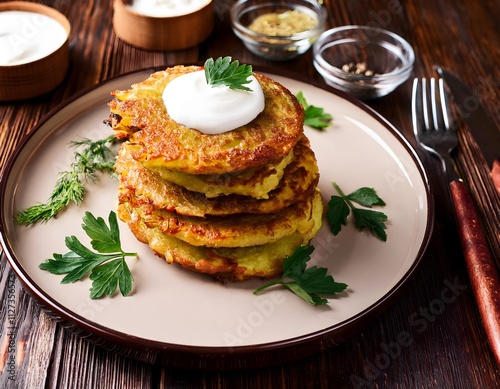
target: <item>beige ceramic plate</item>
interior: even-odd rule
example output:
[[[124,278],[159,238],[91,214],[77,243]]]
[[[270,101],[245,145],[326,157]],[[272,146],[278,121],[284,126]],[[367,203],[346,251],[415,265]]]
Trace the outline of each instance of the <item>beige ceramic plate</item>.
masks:
[[[88,185],[88,193],[81,207],[71,207],[56,219],[33,227],[17,226],[13,220],[16,211],[47,199],[60,171],[67,169],[73,158],[73,150],[68,147],[70,141],[82,138],[100,139],[111,133],[103,122],[108,116],[107,104],[112,90],[128,88],[132,83],[145,79],[152,71],[148,70],[119,77],[100,85],[60,107],[43,121],[31,134],[8,165],[1,184],[1,222],[2,244],[12,266],[29,291],[65,324],[76,328],[107,347],[114,347],[138,358],[175,365],[224,369],[242,366],[259,366],[298,358],[318,351],[351,335],[385,308],[416,267],[429,239],[433,214],[426,176],[415,154],[394,128],[361,103],[344,95],[287,77],[271,75],[295,93],[302,91],[309,103],[322,107],[334,116],[333,125],[323,132],[305,128],[318,160],[321,176],[320,186],[325,203],[334,193],[330,180],[335,180],[346,193],[363,186],[373,187],[387,203],[384,211],[389,217],[388,240],[385,244],[367,233],[359,233],[350,225],[335,238],[325,224],[312,243],[316,247],[311,263],[328,268],[335,280],[349,284],[346,292],[331,300],[327,306],[313,307],[285,290],[276,289],[255,297],[251,292],[264,283],[260,280],[222,285],[204,276],[186,271],[175,265],[169,265],[152,254],[148,247],[138,242],[124,224],[120,224],[123,246],[128,251],[137,251],[140,259],[129,261],[135,281],[133,294],[125,299],[120,295],[95,301],[88,297],[89,279],[69,285],[59,284],[61,278],[39,269],[38,265],[54,253],[65,253],[64,236],[75,235],[85,240],[86,236],[81,227],[82,216],[86,210],[105,218],[117,205],[116,179],[103,175],[96,184]]]

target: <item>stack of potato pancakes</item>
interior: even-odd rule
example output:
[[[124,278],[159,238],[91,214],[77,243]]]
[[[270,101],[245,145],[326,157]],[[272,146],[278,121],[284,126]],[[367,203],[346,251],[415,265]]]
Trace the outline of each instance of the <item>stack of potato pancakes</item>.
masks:
[[[177,66],[152,74],[147,80],[133,85],[130,90],[112,92],[114,99],[109,104],[111,112],[109,122],[118,138],[127,139],[121,146],[116,163],[116,172],[120,175],[118,215],[129,227],[138,240],[148,244],[154,252],[169,263],[176,262],[184,267],[198,272],[210,274],[220,280],[243,280],[255,277],[268,278],[282,273],[284,260],[299,246],[310,241],[320,228],[323,210],[321,195],[317,187],[319,173],[315,156],[303,131],[304,112],[294,95],[278,83],[263,75],[254,74],[261,85],[265,99],[265,108],[253,121],[234,130],[214,135],[206,134],[179,124],[169,117],[162,98],[163,91],[167,84],[178,76],[204,68],[195,66]]]

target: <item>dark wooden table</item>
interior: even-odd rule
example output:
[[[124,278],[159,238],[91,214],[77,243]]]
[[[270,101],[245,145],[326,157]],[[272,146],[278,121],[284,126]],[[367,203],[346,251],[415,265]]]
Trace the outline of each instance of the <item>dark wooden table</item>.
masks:
[[[10,268],[3,253],[0,264],[0,388],[139,388],[162,387],[252,388],[307,387],[342,388],[492,388],[500,386],[500,374],[486,340],[468,279],[461,249],[445,187],[435,161],[425,159],[435,196],[436,214],[433,237],[419,268],[407,284],[399,298],[389,310],[345,342],[314,356],[288,364],[259,369],[224,372],[187,371],[149,364],[123,357],[93,344],[63,328],[45,314],[27,294]],[[41,118],[63,100],[82,90],[114,76],[140,68],[199,62],[207,58],[230,55],[244,63],[297,72],[305,79],[322,81],[312,66],[311,52],[289,62],[273,63],[254,56],[245,49],[230,29],[228,12],[233,0],[215,0],[215,30],[209,39],[197,47],[175,52],[147,52],[130,47],[116,38],[112,28],[112,0],[73,1],[55,0],[42,2],[61,11],[71,22],[71,65],[66,81],[54,91],[40,98],[12,104],[0,103],[0,165],[2,169],[15,148]],[[498,126],[500,122],[499,106],[500,54],[498,22],[500,18],[499,0],[401,0],[324,0],[329,13],[328,27],[350,24],[375,25],[391,30],[408,40],[415,49],[416,59],[413,76],[436,76],[433,66],[439,64],[456,73],[476,91]],[[411,80],[390,95],[368,104],[385,117],[413,143],[410,109]],[[459,163],[472,188],[473,170],[464,151],[459,156]],[[499,229],[490,228],[489,236],[494,256],[499,259]],[[452,302],[442,304],[444,291],[452,285],[456,297]],[[395,347],[399,335],[406,332],[411,335],[410,345]],[[499,217],[499,198],[495,197],[496,209],[481,209],[484,215]],[[471,151],[472,158],[481,174],[486,174],[484,162]],[[9,317],[7,300],[10,292],[15,302],[15,315]],[[465,130],[461,138],[462,146],[474,144]],[[15,327],[15,339],[9,340],[7,333]],[[481,207],[481,194],[474,193]]]

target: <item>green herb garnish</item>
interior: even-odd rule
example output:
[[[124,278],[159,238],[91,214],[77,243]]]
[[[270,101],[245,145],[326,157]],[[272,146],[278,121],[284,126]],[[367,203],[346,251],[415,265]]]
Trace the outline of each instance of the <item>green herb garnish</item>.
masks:
[[[308,104],[302,92],[300,90],[296,96],[299,103],[303,106],[305,113],[305,120],[304,124],[316,129],[322,129],[329,126],[333,118],[331,114],[325,113],[323,108],[318,107]]]
[[[351,211],[354,217],[355,225],[358,230],[362,230],[368,228],[375,233],[378,238],[383,241],[387,241],[386,227],[384,223],[389,219],[384,213],[370,209],[358,208],[352,204],[355,203],[370,208],[374,206],[386,206],[385,202],[378,196],[373,188],[363,187],[347,195],[344,194],[336,183],[332,182],[334,187],[341,196],[331,196],[329,203],[328,218],[332,233],[336,236],[340,231],[343,225],[347,225],[347,219]]]
[[[335,282],[331,275],[326,275],[327,269],[314,266],[306,270],[306,262],[310,261],[310,256],[315,247],[308,245],[302,245],[295,250],[283,263],[284,271],[282,276],[279,280],[273,281],[255,290],[253,293],[258,294],[270,287],[276,285],[280,285],[284,286],[311,305],[320,305],[327,304],[328,300],[319,295],[330,295],[344,291],[347,287],[347,284]]]
[[[214,62],[212,58],[205,60],[204,69],[207,84],[215,86],[225,85],[234,90],[251,91],[251,89],[245,86],[252,81],[247,79],[253,74],[251,65],[239,65],[239,61],[236,60],[231,63],[231,57],[228,56],[224,58],[220,57]]]
[[[132,290],[133,278],[124,257],[137,256],[137,253],[127,253],[122,250],[116,213],[111,211],[108,218],[109,228],[101,217],[95,218],[90,212],[86,212],[83,221],[82,227],[91,239],[91,245],[97,252],[92,251],[86,247],[74,236],[69,236],[65,238],[66,247],[72,251],[63,255],[54,253],[53,259],[49,259],[38,266],[41,269],[57,275],[66,274],[61,283],[74,283],[90,273],[89,277],[93,282],[90,291],[90,298],[96,299],[107,295],[111,296],[118,286],[123,296],[127,296]]]
[[[70,170],[61,173],[59,178],[56,183],[52,193],[49,199],[46,203],[38,204],[21,211],[16,214],[16,219],[17,223],[30,225],[40,221],[45,222],[56,216],[61,211],[72,203],[79,205],[83,200],[85,192],[84,183],[87,181],[95,181],[97,177],[96,171],[109,172],[113,172],[115,159],[115,155],[107,146],[112,144],[117,138],[113,135],[103,139],[95,141],[87,139],[71,142],[71,147],[85,147],[79,152],[75,152],[75,160],[70,166]]]

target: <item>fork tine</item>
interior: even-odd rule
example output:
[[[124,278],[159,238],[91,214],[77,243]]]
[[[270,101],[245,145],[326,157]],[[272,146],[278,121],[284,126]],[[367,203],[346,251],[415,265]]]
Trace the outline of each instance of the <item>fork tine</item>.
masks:
[[[439,108],[440,106],[442,109],[442,105],[440,105],[440,99],[438,99],[438,95],[436,92],[436,82],[435,78],[431,78],[430,81],[430,92],[431,108],[433,124],[433,129],[437,131],[440,127],[441,129],[440,122],[441,116]]]
[[[414,133],[415,139],[416,137],[417,142],[420,142],[420,131],[422,131],[422,113],[423,107],[421,93],[420,94],[421,84],[419,78],[415,78],[413,83],[412,94],[412,121]]]
[[[430,127],[428,111],[428,102],[426,90],[426,82],[425,78],[420,79],[415,77],[412,90],[412,121],[415,139],[420,146],[427,148],[422,142],[422,140]]]
[[[426,78],[422,78],[422,113],[424,121],[425,129],[427,130],[431,130],[431,126],[430,119],[431,115],[429,113],[428,90]],[[431,101],[433,101],[432,98]]]
[[[443,120],[445,128],[447,131],[451,130],[452,126],[450,120],[451,114],[450,110],[450,106],[445,88],[443,79],[440,78],[438,82],[439,84],[439,94],[441,103],[442,113]]]

